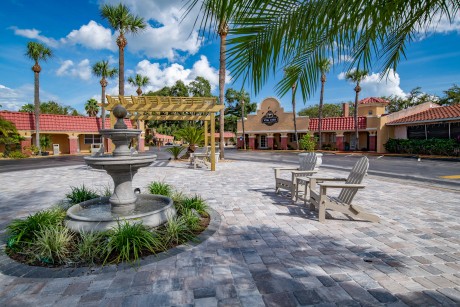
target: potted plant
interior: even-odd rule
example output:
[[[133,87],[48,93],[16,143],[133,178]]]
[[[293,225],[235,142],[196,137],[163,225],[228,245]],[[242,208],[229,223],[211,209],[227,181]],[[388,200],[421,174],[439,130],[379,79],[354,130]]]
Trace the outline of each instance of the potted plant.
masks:
[[[41,149],[42,149],[42,155],[45,156],[49,155],[49,152],[46,150],[50,148],[51,148],[51,139],[49,135],[44,135],[40,137],[40,141],[39,141]]]

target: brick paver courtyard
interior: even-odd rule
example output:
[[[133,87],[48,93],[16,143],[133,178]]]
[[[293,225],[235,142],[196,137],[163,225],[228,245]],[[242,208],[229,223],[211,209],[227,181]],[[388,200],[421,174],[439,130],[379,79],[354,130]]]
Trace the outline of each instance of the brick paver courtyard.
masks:
[[[274,194],[273,163],[235,162],[218,163],[216,172],[189,169],[185,162],[171,162],[159,161],[152,167],[141,169],[134,179],[134,187],[140,187],[143,192],[150,181],[158,180],[172,184],[178,190],[188,194],[199,193],[221,217],[220,227],[208,240],[181,253],[146,265],[94,274],[77,277],[59,278],[59,274],[42,278],[25,278],[0,273],[0,306],[259,306],[291,306],[306,305],[329,306],[458,306],[460,302],[460,192],[410,181],[373,176],[367,176],[363,182],[368,186],[357,194],[355,202],[381,217],[381,223],[348,220],[343,214],[335,213],[323,224],[300,203],[292,205],[288,197]],[[11,219],[26,216],[61,200],[71,187],[84,185],[103,189],[111,179],[105,172],[91,170],[84,166],[77,166],[6,173],[0,177],[0,225],[3,230]],[[322,169],[321,174],[347,176],[346,172]]]

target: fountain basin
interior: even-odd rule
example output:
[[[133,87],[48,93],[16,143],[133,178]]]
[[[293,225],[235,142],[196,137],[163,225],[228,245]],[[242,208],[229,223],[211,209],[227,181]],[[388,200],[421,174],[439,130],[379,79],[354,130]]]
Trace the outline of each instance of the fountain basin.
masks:
[[[103,231],[116,227],[119,222],[127,221],[129,223],[137,223],[142,222],[142,224],[148,227],[156,227],[167,222],[168,219],[176,216],[176,211],[172,199],[161,195],[140,194],[133,205],[129,210],[119,214],[113,211],[108,197],[103,197],[86,201],[73,206],[67,210],[67,218],[65,222],[66,226],[74,231],[79,232]]]

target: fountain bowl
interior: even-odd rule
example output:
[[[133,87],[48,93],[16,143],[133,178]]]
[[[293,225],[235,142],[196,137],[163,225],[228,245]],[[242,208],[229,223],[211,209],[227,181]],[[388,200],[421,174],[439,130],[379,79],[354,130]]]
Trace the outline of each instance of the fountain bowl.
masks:
[[[109,201],[109,197],[102,197],[86,201],[75,205],[67,210],[67,218],[65,222],[66,226],[72,230],[78,232],[88,232],[109,230],[115,227],[121,222],[127,222],[131,224],[140,223],[147,227],[156,227],[162,225],[170,218],[176,216],[176,211],[172,199],[161,195],[139,194],[133,207],[127,212],[118,214],[113,212]]]

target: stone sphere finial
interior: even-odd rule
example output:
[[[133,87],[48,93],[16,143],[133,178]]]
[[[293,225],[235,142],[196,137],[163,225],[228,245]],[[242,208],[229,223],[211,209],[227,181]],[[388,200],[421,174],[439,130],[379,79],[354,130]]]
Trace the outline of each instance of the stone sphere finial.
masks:
[[[127,125],[124,122],[124,118],[125,118],[127,114],[127,110],[121,105],[119,104],[112,110],[113,114],[117,119],[117,121],[114,126],[115,129],[127,129]]]

